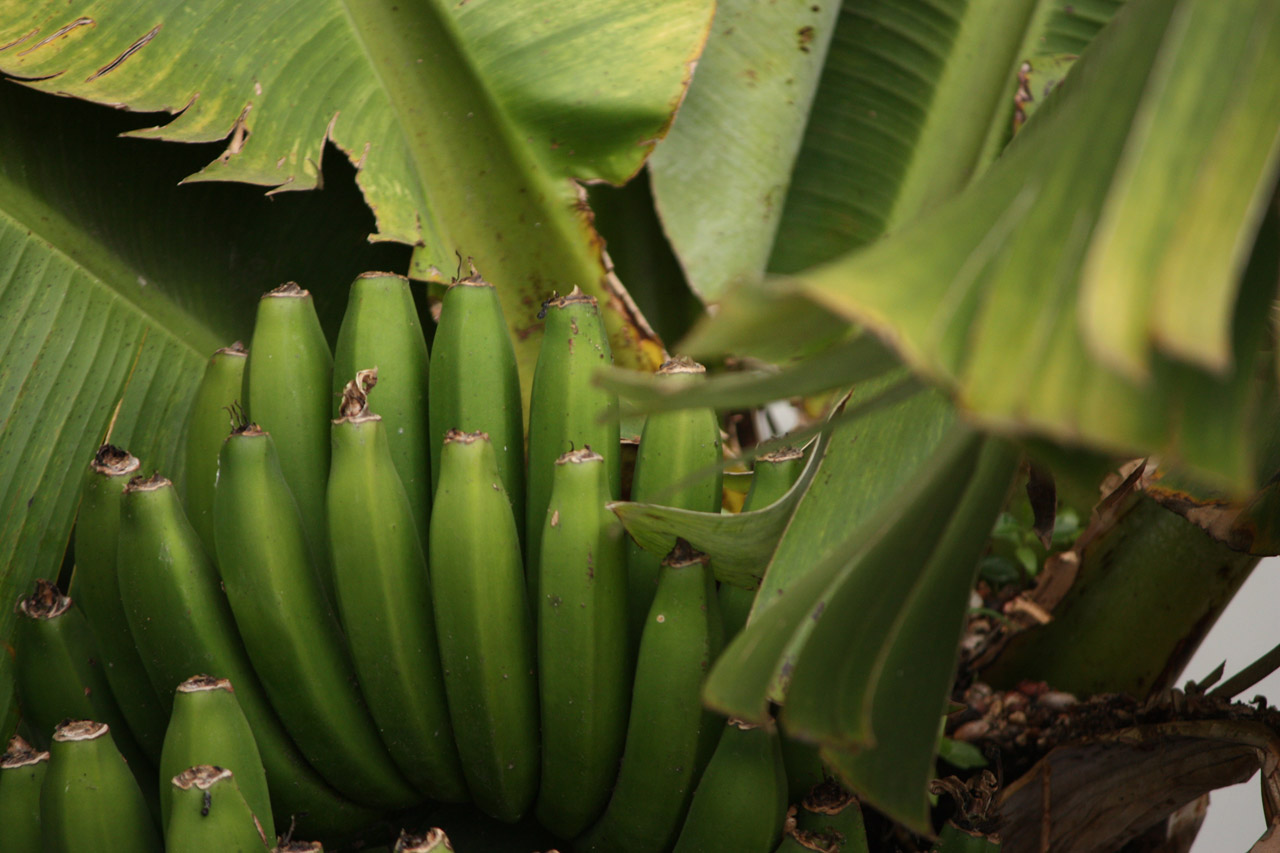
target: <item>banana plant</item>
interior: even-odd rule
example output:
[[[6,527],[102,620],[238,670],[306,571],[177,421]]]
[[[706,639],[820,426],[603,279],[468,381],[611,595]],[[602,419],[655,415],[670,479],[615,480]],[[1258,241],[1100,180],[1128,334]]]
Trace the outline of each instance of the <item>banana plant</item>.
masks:
[[[652,370],[671,349],[718,364],[747,365],[682,396],[633,373],[609,375],[631,416],[684,407],[746,408],[785,397],[853,390],[834,414],[804,431],[819,438],[803,476],[778,502],[739,517],[632,505],[614,507],[641,546],[679,535],[710,555],[721,582],[760,588],[748,626],[714,667],[703,700],[757,722],[780,701],[782,730],[803,734],[867,803],[918,832],[931,832],[928,792],[971,584],[988,534],[1027,451],[1068,484],[1121,458],[1159,454],[1167,479],[1149,484],[1152,497],[1075,544],[1076,559],[1152,561],[1125,532],[1206,527],[1219,541],[1199,552],[1178,551],[1186,575],[1235,546],[1230,578],[1176,618],[1140,662],[1078,690],[1139,689],[1170,682],[1203,626],[1276,537],[1266,490],[1239,507],[1274,471],[1268,313],[1276,288],[1274,195],[1280,146],[1280,10],[1265,0],[673,0],[565,5],[544,0],[326,3],[0,0],[0,72],[23,85],[0,87],[0,593],[10,601],[37,576],[56,574],[67,546],[83,464],[107,438],[182,482],[181,431],[208,355],[249,332],[257,294],[288,279],[310,289],[331,341],[351,278],[375,268],[416,279],[421,314],[469,261],[496,287],[515,345],[527,407],[545,300],[578,287],[598,301],[619,364]],[[1039,663],[1071,641],[1095,650],[1116,641],[1115,631],[1061,640],[1048,630],[1012,637],[991,678],[1045,677]],[[1059,623],[1119,594],[1093,581],[1057,601]],[[1093,665],[1085,654],[1053,672],[1065,684]],[[0,656],[0,711],[9,697],[8,655]],[[151,114],[132,117],[50,94]],[[11,635],[11,608],[0,606],[0,638]],[[676,346],[701,305],[713,307]]]

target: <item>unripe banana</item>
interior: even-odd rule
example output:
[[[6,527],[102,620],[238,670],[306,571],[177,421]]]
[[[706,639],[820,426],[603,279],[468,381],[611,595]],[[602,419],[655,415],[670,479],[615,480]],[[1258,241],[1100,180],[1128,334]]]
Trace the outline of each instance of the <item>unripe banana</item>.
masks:
[[[170,694],[193,673],[202,672],[229,679],[236,688],[235,697],[251,727],[268,780],[275,816],[285,822],[294,814],[307,814],[303,824],[307,831],[321,835],[346,833],[372,821],[378,813],[340,796],[306,762],[274,712],[243,647],[218,574],[183,511],[170,481],[159,476],[134,481],[125,491],[121,522],[121,591],[130,625],[149,673],[158,690]]]
[[[213,765],[194,765],[170,778],[172,811],[165,824],[165,853],[205,853],[212,850],[221,853],[266,853],[269,847],[267,833],[243,795],[232,770]]]
[[[595,299],[575,287],[571,295],[551,299],[544,304],[546,324],[533,380],[529,411],[527,510],[527,573],[532,586],[532,601],[536,601],[541,542],[555,477],[556,462],[564,453],[589,447],[603,458],[608,487],[606,500],[616,500],[620,494],[620,432],[617,395],[592,383],[594,373],[612,362],[610,345]]]
[[[242,403],[243,385],[248,353],[241,342],[237,341],[230,346],[217,350],[207,364],[188,417],[185,456],[185,479],[184,496],[187,515],[210,555],[215,551],[213,511],[219,449],[232,425],[232,407]]]
[[[785,726],[779,724],[784,764],[786,768],[788,783],[788,803],[799,803],[807,797],[815,786],[821,785],[828,780],[827,770],[820,756],[820,749],[816,744],[795,739],[788,734]]]
[[[453,847],[444,831],[437,827],[432,827],[427,833],[420,835],[412,834],[402,831],[394,846],[394,853],[440,853],[444,851],[453,851]]]
[[[235,773],[237,790],[257,817],[267,838],[275,839],[275,829],[267,780],[259,750],[251,728],[238,702],[230,680],[207,676],[195,676],[181,683],[176,692],[171,719],[165,734],[164,746],[159,769],[162,824],[170,828],[172,821],[174,787],[171,781],[185,769],[200,765],[215,765]]]
[[[636,460],[630,500],[705,512],[719,512],[722,500],[721,443],[719,425],[714,412],[707,409],[690,409],[652,414],[646,420]],[[633,542],[628,544],[629,604],[633,640],[639,637],[655,593],[662,556],[642,549]],[[668,383],[694,383],[704,380],[705,367],[684,358],[676,358],[665,363],[656,373]],[[714,466],[715,473],[690,482],[691,477]]]
[[[627,629],[625,548],[620,523],[605,507],[610,497],[606,460],[590,449],[566,452],[555,463],[555,481],[544,523],[537,635],[542,738],[542,774],[536,812],[539,822],[558,835],[571,839],[585,829],[604,809],[621,758],[630,700],[631,678]]]
[[[40,792],[43,779],[48,767],[49,753],[36,750],[21,737],[15,736],[9,741],[8,749],[0,759],[0,836],[4,841],[4,849],[10,853],[41,853]]]
[[[341,417],[332,422],[333,452],[328,490],[328,505],[336,597],[361,689],[384,742],[402,772],[421,792],[435,800],[466,802],[468,794],[450,722],[436,636],[426,558],[414,520],[414,513],[393,463],[386,429],[380,416],[369,411],[366,392],[377,379],[377,371],[360,371],[344,390]]]
[[[215,504],[216,541],[222,580],[241,638],[275,710],[312,765],[335,787],[357,801],[384,807],[408,806],[420,800],[390,759],[356,687],[355,675],[340,627],[318,583],[316,566],[310,561],[301,519],[282,473],[271,435],[252,423],[228,437],[220,454],[219,480]]]
[[[744,512],[764,508],[781,498],[797,480],[804,468],[804,450],[788,447],[758,457],[755,461],[751,486],[742,508]],[[731,640],[745,625],[755,599],[756,590],[748,590],[731,584],[721,583],[718,595],[725,626],[726,641]]]
[[[69,597],[62,595],[52,583],[37,579],[35,594],[19,601],[14,641],[17,688],[25,719],[40,745],[46,744],[60,720],[96,718],[115,725],[118,736],[115,740],[144,791],[156,792],[155,770],[129,732],[101,668],[100,657],[87,622]]]
[[[445,293],[432,349],[430,369],[430,431],[431,473],[434,493],[439,489],[442,449],[446,433],[455,430],[486,433],[490,439],[503,486],[511,505],[520,541],[524,543],[525,501],[525,446],[521,394],[514,350],[494,286],[475,275],[453,283]]]
[[[451,718],[468,785],[479,808],[504,821],[517,821],[531,805],[537,792],[539,767],[538,702],[534,640],[514,516],[503,487],[494,451],[486,434],[452,431],[445,436],[430,532],[430,558],[436,626]]]
[[[605,853],[639,853],[670,849],[682,824],[694,787],[722,732],[723,719],[703,709],[699,697],[706,673],[723,643],[723,632],[708,558],[678,539],[677,546],[664,560],[658,586],[641,640],[624,753],[617,783],[603,818],[575,845],[575,850]]]
[[[123,450],[108,444],[100,447],[86,473],[76,525],[75,552],[76,565],[70,589],[77,606],[88,621],[95,640],[104,673],[131,733],[152,764],[158,759],[163,733],[169,710],[169,699],[156,695],[130,633],[121,602],[118,580],[117,548],[122,490],[140,467],[140,461]],[[121,733],[119,722],[106,717],[118,739]],[[45,738],[51,734],[51,729],[41,734]]]
[[[429,379],[428,349],[408,279],[395,274],[371,272],[362,274],[353,282],[334,353],[333,392],[333,416],[339,417],[345,384],[361,369],[372,366],[379,372],[377,411],[386,426],[386,438],[395,467],[407,496],[421,541],[425,543],[428,531],[431,493],[428,387]]]
[[[243,401],[253,422],[275,435],[280,468],[297,505],[311,558],[319,568],[326,595],[332,595],[332,583],[328,568],[325,499],[330,453],[329,421],[331,406],[333,360],[309,292],[291,281],[265,294],[259,301],[248,363],[244,375]]]
[[[78,853],[85,850],[111,851],[115,853],[161,853],[161,839],[141,791],[114,742],[106,724],[87,720],[71,720],[58,726],[53,736],[50,761],[41,789],[42,850],[46,853]]]
[[[781,838],[787,811],[787,783],[778,734],[768,726],[758,726],[731,718],[694,794],[673,853],[771,853]]]

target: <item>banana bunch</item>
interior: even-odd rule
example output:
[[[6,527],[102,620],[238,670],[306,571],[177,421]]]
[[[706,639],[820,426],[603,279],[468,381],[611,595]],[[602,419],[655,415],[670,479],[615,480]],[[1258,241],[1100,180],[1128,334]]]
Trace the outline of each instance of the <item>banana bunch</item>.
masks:
[[[578,291],[545,302],[546,333],[533,380],[527,444],[514,352],[493,286],[474,273],[446,290],[430,354],[406,279],[370,272],[354,282],[335,352],[330,353],[308,292],[290,283],[263,296],[249,347],[233,345],[213,355],[189,415],[184,489],[120,449],[104,444],[86,475],[70,598],[45,581],[22,605],[16,647],[24,728],[37,745],[14,742],[0,776],[0,809],[7,850],[83,848],[122,850],[265,850],[284,826],[335,841],[392,812],[426,803],[470,803],[502,822],[532,816],[579,851],[772,851],[782,838],[789,779],[777,730],[727,721],[701,707],[701,684],[727,637],[720,603],[743,615],[750,601],[717,585],[707,556],[674,539],[665,558],[638,550],[605,506],[622,495],[617,399],[592,383],[592,373],[612,359],[596,301]],[[653,415],[644,428],[631,497],[703,511],[719,511],[721,478],[695,475],[721,462],[720,431],[713,411]],[[789,487],[800,468],[794,453],[762,461],[753,500],[766,503]],[[452,850],[442,830],[397,841],[396,850]],[[702,366],[676,359],[660,371],[672,384],[702,381]],[[319,849],[291,838],[278,849]]]

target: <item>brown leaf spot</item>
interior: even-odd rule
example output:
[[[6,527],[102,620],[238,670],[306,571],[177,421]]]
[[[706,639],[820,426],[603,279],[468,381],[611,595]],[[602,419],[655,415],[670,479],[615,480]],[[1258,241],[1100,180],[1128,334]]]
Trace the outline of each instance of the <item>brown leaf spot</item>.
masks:
[[[801,51],[806,53],[810,52],[810,46],[815,36],[815,27],[806,25],[797,31],[798,44]]]

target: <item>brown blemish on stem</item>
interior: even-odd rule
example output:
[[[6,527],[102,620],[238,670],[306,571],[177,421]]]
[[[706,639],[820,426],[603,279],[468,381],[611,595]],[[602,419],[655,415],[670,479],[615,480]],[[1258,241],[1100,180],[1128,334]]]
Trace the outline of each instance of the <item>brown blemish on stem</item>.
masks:
[[[140,461],[123,449],[110,444],[102,444],[96,453],[91,467],[94,472],[109,477],[116,477],[130,474],[140,469]]]
[[[67,720],[58,725],[53,735],[53,740],[60,742],[74,742],[94,740],[108,733],[110,728],[107,724],[89,720]]]
[[[585,446],[581,449],[567,452],[556,459],[556,464],[561,465],[572,463],[578,464],[588,462],[603,462],[603,457],[599,454],[595,452],[589,446]]]
[[[203,791],[208,791],[214,784],[225,779],[233,779],[232,770],[212,765],[196,765],[181,772],[172,778],[172,785],[182,790],[189,790],[193,787]]]
[[[450,429],[444,436],[444,444],[457,443],[467,445],[480,441],[489,442],[490,438],[489,434],[482,431],[468,432],[458,429]]]
[[[757,462],[778,463],[792,461],[803,458],[804,454],[804,449],[789,446],[785,446],[779,449],[757,457]]]
[[[571,305],[578,304],[584,304],[597,305],[597,300],[592,296],[584,293],[579,287],[575,285],[572,291],[567,295],[563,296],[555,295],[550,299],[543,303],[544,308],[564,308]]]
[[[38,751],[20,736],[14,735],[9,742],[7,750],[0,759],[0,769],[13,770],[37,764],[49,760],[49,753],[44,751]]]
[[[662,561],[662,566],[672,568],[685,568],[693,566],[707,566],[711,560],[708,555],[695,549],[685,540],[677,537],[675,545]]]
[[[378,382],[377,367],[357,371],[355,378],[344,386],[343,394],[339,409],[339,417],[333,423],[358,423],[382,419],[368,410],[368,394]]]
[[[230,679],[206,675],[197,675],[189,678],[177,686],[176,691],[184,693],[194,693],[221,690],[228,692],[235,692]]]
[[[90,82],[118,68],[122,63],[148,43],[158,34],[163,25],[157,24],[151,31],[137,40],[113,60],[93,73],[85,82]]]
[[[705,374],[706,368],[702,365],[685,356],[676,356],[663,363],[657,370],[657,375],[696,374]]]
[[[141,475],[132,478],[126,485],[124,489],[125,493],[156,491],[173,485],[170,480],[157,472],[149,476]]]
[[[403,830],[395,845],[396,853],[430,853],[430,851],[452,851],[453,849],[447,836],[443,830],[437,827],[433,827],[426,833],[422,835],[411,834]]]
[[[72,600],[60,592],[55,584],[45,579],[36,579],[36,591],[30,597],[19,600],[17,609],[21,614],[34,619],[53,619],[63,614],[71,606]]]
[[[407,283],[411,281],[408,278],[400,274],[391,272],[381,271],[368,271],[358,275],[356,279],[377,278],[394,278]]]
[[[265,293],[262,298],[304,298],[310,296],[309,291],[303,288],[295,282],[289,281]]]

